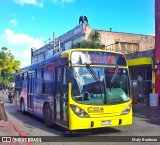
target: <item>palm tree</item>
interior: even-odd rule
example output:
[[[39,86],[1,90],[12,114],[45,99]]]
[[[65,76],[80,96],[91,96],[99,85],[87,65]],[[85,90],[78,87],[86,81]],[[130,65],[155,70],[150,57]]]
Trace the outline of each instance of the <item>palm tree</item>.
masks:
[[[100,44],[101,41],[100,34],[98,31],[94,30],[92,31],[91,31],[88,37],[88,41],[92,43],[93,44]]]
[[[91,31],[88,37],[88,40],[85,40],[81,42],[79,42],[72,46],[72,48],[94,48],[99,49],[97,48],[102,49],[104,48],[102,46],[101,43],[100,33],[98,31],[94,30],[95,31]]]
[[[72,48],[92,48],[91,43],[85,40],[82,41],[77,43],[72,46]]]

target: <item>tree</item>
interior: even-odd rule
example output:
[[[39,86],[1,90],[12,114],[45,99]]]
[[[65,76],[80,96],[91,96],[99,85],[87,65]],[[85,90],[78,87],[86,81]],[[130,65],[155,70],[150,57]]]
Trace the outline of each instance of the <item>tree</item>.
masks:
[[[20,65],[20,61],[15,60],[15,57],[10,53],[12,52],[5,47],[2,47],[0,53],[0,84],[4,84],[6,85],[10,83],[8,82],[11,82],[14,78],[13,79],[13,74],[14,74],[16,70],[18,70]]]
[[[88,41],[84,40],[84,41],[79,42],[72,46],[72,48],[90,48],[90,45]]]
[[[99,49],[103,49],[102,44],[101,46],[101,42],[100,33],[98,31],[94,30],[95,31],[91,31],[88,37],[88,39],[81,42],[79,42],[72,46],[72,48],[90,48]]]
[[[100,34],[98,31],[94,30],[90,32],[88,39],[88,41],[92,43],[93,44],[100,44],[101,41]]]

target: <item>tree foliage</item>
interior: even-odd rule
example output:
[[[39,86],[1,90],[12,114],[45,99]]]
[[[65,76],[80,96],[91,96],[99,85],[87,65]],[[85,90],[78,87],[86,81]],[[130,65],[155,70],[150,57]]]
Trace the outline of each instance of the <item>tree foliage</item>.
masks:
[[[91,31],[88,37],[88,39],[83,41],[79,42],[72,46],[72,48],[88,48],[99,49],[103,49],[103,48],[101,44],[101,40],[100,33],[98,31],[94,30],[95,31]]]
[[[9,51],[6,47],[2,47],[0,53],[0,83],[3,84],[7,85],[9,82],[13,81],[14,77],[13,79],[13,74],[14,74],[16,70],[18,70],[20,65],[20,61],[15,60],[15,58],[12,54],[10,50]]]
[[[101,40],[100,33],[98,31],[94,30],[95,31],[91,31],[88,38],[88,41],[92,43],[93,44],[100,44]]]

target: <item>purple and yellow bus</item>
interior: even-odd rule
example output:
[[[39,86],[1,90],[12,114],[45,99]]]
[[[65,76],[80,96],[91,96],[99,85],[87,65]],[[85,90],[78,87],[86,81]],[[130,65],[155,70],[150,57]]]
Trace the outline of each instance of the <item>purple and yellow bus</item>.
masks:
[[[132,111],[129,75],[128,66],[125,57],[122,53],[105,50],[95,49],[80,49],[73,49],[55,54],[51,57],[21,69],[17,71],[15,85],[15,96],[14,101],[15,105],[19,107],[22,113],[29,112],[44,119],[45,124],[50,127],[54,124],[58,124],[70,130],[97,128],[116,126],[127,125],[132,124]]]

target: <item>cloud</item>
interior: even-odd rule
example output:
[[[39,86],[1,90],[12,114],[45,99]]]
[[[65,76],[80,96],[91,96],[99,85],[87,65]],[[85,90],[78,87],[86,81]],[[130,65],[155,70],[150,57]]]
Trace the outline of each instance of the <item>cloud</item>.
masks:
[[[41,2],[37,5],[41,8],[44,6],[43,2]]]
[[[149,34],[147,35],[155,36],[155,34]]]
[[[7,28],[6,30],[5,28],[5,34],[4,32],[3,37],[9,44],[20,45],[24,44],[29,46],[32,47],[37,47],[35,48],[39,47],[38,48],[42,46],[42,40],[37,38],[32,37],[26,34],[15,34],[13,30]]]
[[[43,4],[44,0],[13,0],[14,2],[23,6],[24,5],[33,5],[37,6],[41,8],[44,6],[44,2]],[[62,4],[63,5],[65,3],[69,3],[74,1],[76,0],[51,0],[54,2],[58,4]]]
[[[75,0],[60,0],[63,2],[73,2]]]
[[[31,48],[32,47],[38,48],[43,46],[43,43],[41,39],[32,37],[26,34],[18,34],[14,33],[14,31],[8,28],[7,27],[4,31],[4,34],[1,34],[0,37],[1,41],[2,39],[4,40],[8,43],[12,45],[26,45]]]
[[[13,19],[9,21],[13,26],[17,26],[17,20],[15,19]]]
[[[6,30],[5,28],[5,32],[4,36],[7,42],[11,44],[25,44],[30,42],[35,38],[30,37],[26,34],[16,34],[11,30],[7,28]]]
[[[31,63],[31,49],[29,48],[24,48],[26,49],[21,49],[17,50],[19,49],[15,50],[11,50],[12,55],[15,56],[15,59],[21,61],[21,66],[20,67],[22,68],[30,65]]]
[[[75,0],[52,0],[56,3],[62,3],[62,4],[66,2],[67,3],[73,2]]]
[[[38,49],[44,45],[42,39],[33,37],[26,34],[22,34],[16,33],[12,30],[8,28],[6,28],[3,34],[0,34],[0,41],[2,42],[1,45],[6,46],[7,44],[8,49],[11,50],[12,54],[15,56],[16,60],[20,60],[22,65],[20,66],[23,67],[24,67],[31,64],[31,48],[34,47]]]
[[[32,20],[36,18],[34,17],[33,15],[31,18]]]
[[[37,1],[35,0],[15,0],[13,1],[21,5],[27,4],[36,5],[37,3]]]
[[[43,6],[43,1],[41,0],[15,0],[13,1],[21,5],[34,5],[38,6],[42,8]]]

